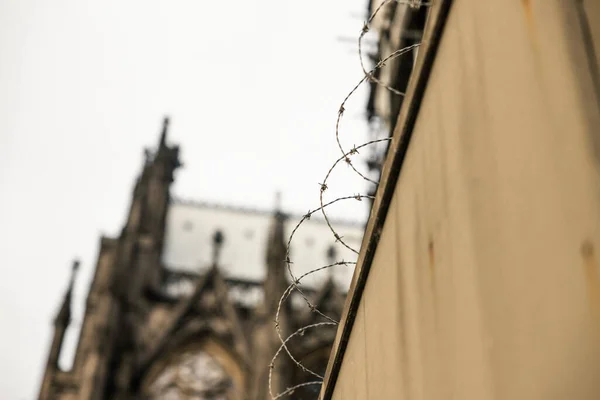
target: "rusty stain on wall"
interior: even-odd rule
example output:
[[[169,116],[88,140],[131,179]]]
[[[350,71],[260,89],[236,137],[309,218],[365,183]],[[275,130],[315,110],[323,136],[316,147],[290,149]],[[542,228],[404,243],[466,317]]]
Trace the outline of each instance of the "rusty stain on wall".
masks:
[[[431,287],[434,294],[436,293],[435,276],[435,258],[434,243],[432,239],[430,237],[428,244],[429,271],[430,273]]]
[[[436,282],[435,259],[435,248],[433,239],[430,236],[428,243],[429,273],[430,285],[432,293],[433,306],[433,310],[435,329],[437,332],[437,317],[438,295]]]
[[[589,240],[585,240],[581,247],[581,253],[583,260],[583,264],[587,286],[590,305],[596,324],[600,325],[600,280],[598,274],[598,268],[593,245]]]
[[[530,34],[535,41],[535,25],[533,13],[532,2],[534,0],[521,0],[521,2],[525,15],[525,20]]]
[[[533,27],[534,23],[533,16],[532,4],[532,0],[521,0],[522,5],[525,13],[526,20],[529,26]]]

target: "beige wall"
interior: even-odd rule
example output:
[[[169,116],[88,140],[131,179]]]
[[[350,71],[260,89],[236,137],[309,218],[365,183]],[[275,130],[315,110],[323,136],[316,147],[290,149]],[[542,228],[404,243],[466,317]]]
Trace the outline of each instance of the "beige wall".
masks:
[[[548,400],[553,399],[597,400],[600,396],[600,130],[598,102],[575,0],[454,0],[418,118],[356,316],[337,381],[333,396],[335,400],[366,399]],[[600,0],[585,0],[597,48]],[[407,113],[402,112],[399,129]]]

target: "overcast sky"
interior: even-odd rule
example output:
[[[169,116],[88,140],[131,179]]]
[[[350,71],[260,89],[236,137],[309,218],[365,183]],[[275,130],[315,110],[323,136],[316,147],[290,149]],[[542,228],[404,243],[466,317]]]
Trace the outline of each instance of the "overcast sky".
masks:
[[[163,115],[171,116],[170,142],[180,144],[183,167],[177,174],[173,190],[176,197],[267,209],[273,206],[275,191],[281,191],[283,208],[301,213],[318,205],[319,183],[339,154],[335,142],[335,119],[342,99],[361,77],[355,43],[339,42],[338,37],[356,38],[360,31],[367,0],[154,1],[112,0],[93,1],[73,0],[5,0],[0,2],[0,260],[2,275],[0,279],[0,397],[7,400],[36,398],[51,336],[51,323],[67,283],[71,259],[81,257],[82,266],[75,297],[81,304],[96,260],[100,234],[116,235],[123,224],[134,180],[141,168],[143,148],[157,144]],[[348,148],[367,139],[364,111],[367,90],[361,90],[348,105],[342,128],[342,139]],[[344,166],[330,180],[330,196],[365,192],[365,184]],[[365,218],[365,204],[345,205],[331,211],[337,217],[356,221]]]

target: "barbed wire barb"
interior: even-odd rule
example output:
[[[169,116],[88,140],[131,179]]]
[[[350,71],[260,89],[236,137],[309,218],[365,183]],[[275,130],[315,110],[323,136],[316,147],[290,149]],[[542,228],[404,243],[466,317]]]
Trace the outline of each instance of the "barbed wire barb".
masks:
[[[351,168],[353,172],[370,184],[378,185],[377,181],[371,179],[357,169],[352,157],[360,154],[359,150],[365,147],[392,140],[391,137],[373,140],[352,147],[349,151],[344,150],[340,138],[340,123],[346,111],[347,102],[365,81],[372,82],[399,96],[404,96],[404,93],[378,79],[375,73],[393,60],[417,49],[422,43],[416,43],[396,50],[378,60],[370,70],[366,68],[363,58],[362,39],[370,30],[374,19],[386,5],[393,3],[410,7],[414,9],[431,6],[433,2],[425,2],[421,0],[383,0],[363,24],[358,40],[358,53],[363,76],[345,97],[338,108],[335,129],[335,139],[341,154],[328,170],[323,180],[319,184],[319,207],[307,211],[293,228],[286,244],[286,250],[285,263],[291,282],[281,296],[277,306],[274,324],[280,344],[269,365],[268,384],[269,393],[272,400],[276,400],[293,394],[297,389],[312,385],[321,385],[324,377],[307,367],[294,357],[288,346],[290,340],[297,336],[303,336],[308,329],[317,329],[327,326],[338,326],[339,322],[319,310],[302,288],[302,282],[306,277],[324,270],[342,266],[355,266],[357,261],[338,261],[312,269],[296,277],[292,268],[293,262],[290,255],[291,244],[299,228],[316,213],[320,211],[335,241],[356,255],[360,252],[344,241],[344,236],[338,233],[332,223],[325,209],[341,201],[350,200],[361,201],[365,199],[373,200],[374,196],[357,193],[351,195],[339,197],[329,201],[325,201],[325,192],[329,192],[331,174],[341,161]],[[284,338],[281,317],[283,305],[296,292],[309,310],[325,320],[304,326],[296,330]],[[280,393],[274,394],[272,381],[277,359],[283,352],[294,364],[304,372],[316,378],[317,380],[300,383],[287,388]]]

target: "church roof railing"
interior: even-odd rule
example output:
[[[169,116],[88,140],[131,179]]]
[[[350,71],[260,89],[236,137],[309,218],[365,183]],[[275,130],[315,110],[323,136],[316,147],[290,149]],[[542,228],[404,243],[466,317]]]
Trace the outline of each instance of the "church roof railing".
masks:
[[[186,199],[176,196],[171,199],[173,204],[182,205],[199,208],[220,210],[243,214],[261,215],[268,216],[272,215],[276,210],[270,210],[243,206],[231,205],[215,202],[200,200]],[[331,224],[347,227],[354,227],[359,228],[364,226],[364,222],[358,221],[353,221],[328,217]],[[319,211],[312,214],[310,221],[316,221],[320,223],[326,223],[324,218],[320,217]],[[290,213],[286,213],[288,219],[300,221],[304,215],[302,214]]]

